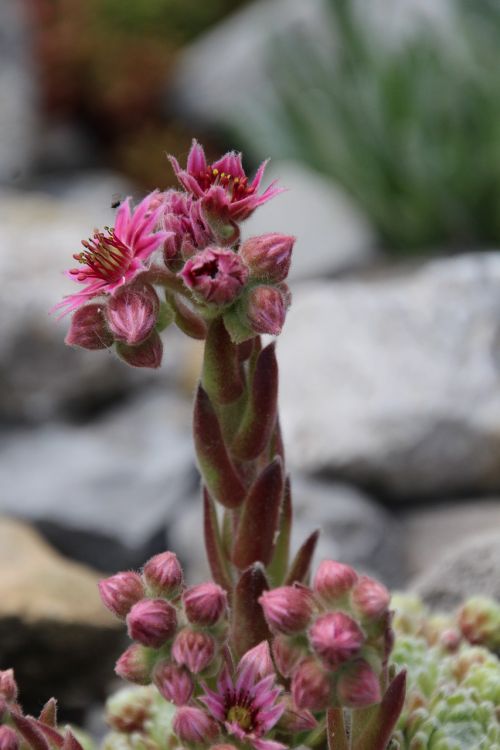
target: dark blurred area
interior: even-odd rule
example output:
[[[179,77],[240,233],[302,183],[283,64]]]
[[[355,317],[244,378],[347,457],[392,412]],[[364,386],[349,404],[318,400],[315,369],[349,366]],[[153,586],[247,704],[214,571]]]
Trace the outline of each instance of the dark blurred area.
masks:
[[[179,553],[191,583],[206,576],[196,471],[190,437],[191,397],[200,364],[200,347],[169,328],[164,334],[165,364],[159,373],[128,369],[110,352],[69,349],[63,342],[68,320],[57,321],[46,312],[71,289],[62,273],[94,228],[113,224],[115,208],[125,196],[174,185],[166,153],[185,160],[193,136],[204,143],[209,159],[233,148],[243,149],[248,172],[270,155],[265,184],[277,177],[287,191],[261,208],[244,224],[245,237],[276,230],[297,236],[291,280],[293,303],[278,348],[281,371],[281,412],[288,459],[295,482],[296,542],[318,526],[323,532],[318,558],[334,557],[377,576],[391,586],[416,589],[434,606],[455,606],[462,597],[482,592],[500,598],[500,5],[491,0],[95,0],[1,0],[0,11],[0,668],[16,667],[27,710],[36,711],[54,691],[67,718],[81,720],[104,695],[123,637],[99,603],[95,584],[101,574],[140,566],[149,556],[168,547]]]

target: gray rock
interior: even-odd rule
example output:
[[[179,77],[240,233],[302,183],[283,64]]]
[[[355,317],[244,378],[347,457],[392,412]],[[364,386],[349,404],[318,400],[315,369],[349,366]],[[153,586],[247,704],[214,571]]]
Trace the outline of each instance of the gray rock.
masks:
[[[469,539],[478,535],[488,533],[493,529],[500,529],[500,498],[495,498],[443,502],[437,507],[415,508],[404,514],[402,519],[405,535],[405,554],[409,574],[413,576],[423,574],[445,554],[454,550],[457,545],[462,545]]]
[[[142,565],[148,556],[165,548],[164,530],[186,496],[190,496],[197,482],[190,436],[190,409],[188,404],[167,394],[152,392],[90,423],[78,426],[57,424],[32,430],[18,429],[4,439],[0,455],[0,511],[38,523],[47,537],[65,554],[109,571]]]
[[[418,498],[493,491],[500,487],[500,256],[493,252],[433,261],[401,275],[306,284],[297,290],[278,349],[281,372],[281,402],[283,425],[291,466],[306,472],[323,472],[358,485],[367,486],[394,498]]]
[[[122,628],[103,606],[98,596],[97,583],[100,576],[86,567],[66,560],[56,553],[30,528],[16,521],[0,517],[0,663],[2,668],[13,667],[21,689],[21,700],[26,711],[38,711],[48,698],[56,694],[64,712],[74,714],[81,711],[93,700],[102,699],[105,685],[122,644]]]
[[[291,282],[306,278],[323,278],[341,271],[372,262],[376,256],[374,236],[366,221],[345,194],[329,180],[297,163],[289,162],[271,162],[266,175],[266,180],[278,179],[279,184],[287,190],[258,209],[243,226],[243,238],[273,231],[294,235],[297,239],[294,249],[293,262],[289,278]]]
[[[390,585],[401,585],[404,581],[404,558],[402,550],[402,539],[397,522],[386,512],[374,504],[366,495],[351,487],[338,483],[328,483],[312,480],[306,477],[297,477],[292,480],[294,512],[294,521],[292,541],[292,555],[296,551],[310,533],[320,528],[321,534],[315,557],[315,565],[323,558],[337,559],[350,564],[362,571],[378,576]],[[169,529],[171,544],[184,563],[188,580],[193,583],[206,579],[209,575],[203,544],[193,544],[193,540],[203,540],[201,496],[197,495],[178,513]]]
[[[107,351],[91,352],[66,347],[63,342],[70,316],[59,321],[48,314],[49,309],[73,288],[72,282],[63,275],[63,271],[75,264],[71,255],[79,249],[81,240],[89,236],[95,227],[113,223],[112,201],[129,193],[129,187],[124,180],[110,173],[91,173],[71,182],[50,185],[53,193],[23,193],[4,189],[0,194],[0,276],[9,282],[2,287],[0,298],[0,317],[2,321],[0,343],[0,419],[12,422],[41,422],[55,416],[74,417],[86,416],[123,397],[132,390],[158,380],[158,374],[126,367]],[[182,375],[185,358],[190,349],[183,339],[168,330],[168,351],[165,356],[165,367],[159,377],[175,383]]]
[[[30,42],[27,24],[27,7],[15,0],[3,0],[0,7],[0,100],[2,104],[0,111],[0,183],[22,180],[27,176],[32,165],[37,145],[37,106],[33,65],[30,53]]]
[[[449,611],[455,608],[466,598],[477,595],[489,596],[500,601],[500,533],[491,532],[475,536],[457,545],[422,574],[411,582],[410,588],[420,595],[426,603],[436,610]]]

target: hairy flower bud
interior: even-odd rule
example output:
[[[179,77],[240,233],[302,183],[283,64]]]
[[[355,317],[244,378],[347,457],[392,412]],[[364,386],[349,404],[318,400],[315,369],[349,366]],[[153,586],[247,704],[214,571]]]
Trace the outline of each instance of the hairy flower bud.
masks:
[[[239,664],[239,669],[241,670],[251,668],[253,672],[259,679],[275,673],[275,671],[271,656],[269,645],[268,641],[262,641],[261,643],[249,650],[241,657]]]
[[[151,681],[151,673],[154,660],[154,653],[139,644],[133,644],[120,656],[115,666],[115,673],[124,680],[140,685],[148,685]]]
[[[7,703],[12,703],[17,700],[18,690],[17,682],[16,682],[13,669],[8,669],[6,670],[0,670],[0,696],[4,698]]]
[[[381,693],[379,679],[367,662],[361,659],[347,664],[340,674],[336,686],[337,696],[341,704],[346,707],[353,708],[362,708],[380,702],[381,698]]]
[[[295,644],[291,637],[279,634],[273,640],[272,645],[273,655],[278,671],[286,678],[290,676],[297,665],[304,657],[304,650]]]
[[[187,670],[166,660],[161,660],[155,667],[153,671],[153,681],[161,694],[166,700],[173,702],[176,706],[181,706],[188,703],[193,693],[193,682]]]
[[[331,698],[331,682],[328,674],[324,669],[314,658],[304,660],[292,673],[291,690],[292,696],[295,706],[300,709],[309,709],[313,711],[319,711],[325,709],[329,705]]]
[[[209,247],[187,260],[180,274],[184,282],[197,298],[204,302],[216,305],[226,305],[234,301],[241,292],[248,278],[249,272],[241,258],[233,251],[225,248]]]
[[[296,707],[289,696],[285,701],[286,708],[277,725],[278,728],[290,733],[296,733],[305,731],[309,731],[315,728],[318,724],[312,713],[307,709],[300,709]]]
[[[184,706],[177,709],[172,725],[174,732],[182,742],[193,743],[200,743],[204,744],[208,741],[214,740],[218,736],[219,732],[216,722],[206,713],[201,709],[189,706]]]
[[[157,321],[159,310],[159,299],[153,287],[148,284],[137,285],[126,287],[110,298],[106,306],[106,316],[109,327],[115,338],[129,345],[134,346],[144,341],[149,336]]]
[[[334,604],[341,597],[350,591],[358,579],[356,571],[350,566],[331,560],[323,560],[318,567],[313,583],[313,589],[325,604]]]
[[[134,572],[129,571],[127,572],[121,572],[98,582],[98,587],[101,599],[106,607],[116,616],[124,619],[134,604],[138,602],[144,595],[144,588],[140,576]]]
[[[351,592],[351,603],[354,611],[362,617],[368,619],[378,619],[386,612],[390,601],[390,594],[386,587],[377,581],[367,576],[361,576]]]
[[[259,285],[251,289],[246,296],[244,314],[246,319],[246,323],[256,334],[268,334],[276,336],[280,334],[285,321],[287,306],[284,296],[281,290],[275,286]]]
[[[196,631],[186,627],[178,633],[174,641],[172,649],[172,655],[174,659],[179,666],[186,666],[191,673],[198,674],[207,668],[214,658],[216,649],[214,639],[207,633],[200,631]]]
[[[184,593],[182,598],[187,618],[191,622],[198,625],[209,626],[215,625],[221,618],[226,611],[227,607],[227,594],[220,586],[212,582],[207,582],[188,588]]]
[[[21,744],[18,736],[14,730],[10,727],[3,724],[0,728],[0,750],[19,750]]]
[[[177,625],[177,617],[175,608],[164,599],[143,599],[135,604],[126,617],[129,637],[138,641],[143,645],[153,648],[159,648],[174,635]]]
[[[296,633],[304,630],[309,623],[312,612],[312,599],[310,590],[302,586],[284,586],[264,592],[258,600],[262,607],[266,619],[270,627],[277,632],[287,634]]]
[[[356,655],[363,644],[365,639],[363,633],[356,622],[344,612],[338,611],[320,616],[309,629],[309,640],[314,650],[328,667],[334,668]]]
[[[249,268],[253,276],[273,282],[284,281],[288,274],[290,268],[292,249],[295,241],[294,237],[277,233],[270,233],[250,238],[242,244],[239,253]]]
[[[155,595],[164,596],[171,598],[178,594],[182,586],[183,580],[183,571],[176,554],[167,550],[166,552],[158,554],[151,558],[145,565],[143,569],[143,576],[146,583],[149,588]]]
[[[72,317],[70,327],[65,339],[66,345],[77,346],[90,350],[98,350],[108,348],[113,344],[113,337],[107,325],[104,313],[104,308],[102,304],[87,304],[75,311]]]

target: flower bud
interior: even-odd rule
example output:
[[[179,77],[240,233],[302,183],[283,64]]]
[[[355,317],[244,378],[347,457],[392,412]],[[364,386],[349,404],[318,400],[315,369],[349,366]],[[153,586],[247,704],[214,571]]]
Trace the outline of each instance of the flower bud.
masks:
[[[284,281],[288,274],[290,268],[292,249],[295,241],[294,237],[276,233],[270,233],[248,239],[241,246],[239,253],[249,268],[252,275],[273,282]]]
[[[166,700],[173,702],[176,706],[181,706],[188,703],[193,693],[193,682],[188,672],[183,668],[171,663],[167,660],[161,660],[155,667],[153,673],[153,681],[161,694]]]
[[[106,720],[109,725],[118,732],[127,733],[138,732],[143,730],[145,722],[151,717],[154,699],[154,694],[150,687],[132,688],[125,687],[114,694],[106,701]]]
[[[153,330],[149,337],[144,341],[137,345],[132,346],[120,341],[116,341],[116,350],[120,358],[132,367],[155,369],[159,368],[162,362],[163,350],[163,345],[159,334]]]
[[[350,591],[358,579],[356,571],[350,566],[331,560],[323,560],[320,564],[315,575],[313,585],[313,589],[325,604],[335,604],[338,599]]]
[[[356,655],[363,644],[365,639],[363,633],[356,622],[344,612],[337,611],[320,616],[309,629],[309,640],[314,650],[328,667],[334,668]]]
[[[379,679],[367,662],[361,659],[348,664],[342,671],[339,676],[336,687],[337,697],[342,705],[349,708],[362,708],[380,702],[381,698],[381,693]]]
[[[209,626],[215,625],[221,618],[226,611],[227,607],[227,594],[220,586],[212,582],[207,582],[188,588],[184,593],[182,598],[187,618],[191,622],[198,625]]]
[[[378,619],[385,613],[389,605],[390,599],[390,593],[384,585],[373,579],[367,576],[361,576],[351,592],[351,603],[354,611],[362,617],[368,619]]]
[[[190,672],[197,674],[205,670],[212,661],[215,655],[215,643],[213,638],[207,633],[200,631],[196,631],[187,627],[180,631],[174,641],[172,649],[172,655],[174,659],[179,666],[186,666]]]
[[[65,339],[66,345],[78,346],[90,350],[98,350],[108,348],[113,344],[113,337],[107,326],[102,304],[88,304],[81,307],[75,311],[72,317],[70,327]]]
[[[285,320],[287,307],[283,294],[277,287],[264,285],[260,285],[252,288],[246,297],[245,304],[245,315],[247,325],[257,334],[269,334],[275,336],[280,334]]]
[[[239,664],[239,670],[251,669],[256,678],[260,679],[271,674],[275,675],[275,671],[271,656],[269,645],[268,641],[263,641],[249,650],[241,657]]]
[[[143,599],[134,605],[127,616],[128,635],[131,639],[139,641],[142,645],[154,648],[159,648],[175,634],[177,623],[176,609],[164,599]]]
[[[296,645],[290,637],[278,634],[273,640],[272,647],[274,659],[278,670],[283,677],[289,678],[297,664],[304,658],[304,651],[300,647]]]
[[[439,645],[447,651],[451,653],[456,652],[460,645],[462,638],[460,631],[455,628],[451,627],[444,630],[440,635],[439,640]]]
[[[159,310],[159,299],[153,287],[147,284],[124,288],[110,299],[106,307],[106,316],[109,327],[115,338],[131,346],[141,343],[149,336],[156,323]]]
[[[309,623],[312,612],[312,599],[310,590],[302,586],[284,586],[264,592],[258,600],[262,607],[265,618],[272,629],[280,633],[290,634],[303,631]]]
[[[134,604],[138,602],[144,595],[144,588],[140,576],[134,572],[121,572],[98,582],[98,586],[100,597],[106,607],[116,616],[124,619]]]
[[[18,694],[18,688],[13,669],[8,669],[6,670],[0,670],[0,696],[4,697],[7,703],[15,702]]]
[[[145,565],[143,569],[143,576],[146,583],[150,590],[156,595],[172,598],[178,593],[182,586],[183,580],[183,572],[177,556],[173,552],[168,551],[158,554],[151,558]]]
[[[19,739],[15,731],[11,727],[4,725],[0,726],[0,750],[19,750],[21,744]]]
[[[323,668],[314,658],[310,658],[303,661],[293,672],[291,684],[291,690],[292,696],[295,706],[299,709],[309,709],[312,711],[319,711],[328,707],[331,700],[331,683],[328,674]]]
[[[180,274],[184,282],[197,298],[204,302],[216,305],[226,305],[234,301],[241,292],[248,278],[249,272],[241,258],[233,251],[225,248],[209,247],[187,260]]]
[[[172,726],[175,733],[182,742],[206,744],[206,742],[215,739],[219,733],[218,727],[215,721],[206,713],[201,709],[194,707],[185,706],[178,708],[174,717]]]
[[[140,685],[148,685],[151,681],[151,673],[154,662],[155,653],[139,644],[133,644],[120,656],[115,666],[115,673],[124,680]]]
[[[286,708],[277,725],[278,728],[290,733],[296,733],[304,731],[309,731],[315,728],[318,723],[311,712],[307,709],[300,709],[295,706],[290,698],[285,699]]]

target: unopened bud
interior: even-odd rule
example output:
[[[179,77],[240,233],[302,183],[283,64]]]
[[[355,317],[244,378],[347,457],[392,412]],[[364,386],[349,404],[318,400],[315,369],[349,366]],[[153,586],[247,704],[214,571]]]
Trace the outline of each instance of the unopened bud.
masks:
[[[132,346],[120,341],[116,341],[116,350],[121,359],[131,366],[141,368],[157,369],[161,365],[163,353],[163,345],[160,336],[156,331],[152,331],[149,337],[144,341],[136,346]]]
[[[153,648],[159,648],[175,634],[177,623],[176,609],[164,599],[143,599],[134,605],[127,616],[128,633],[130,638],[137,641],[143,645]]]
[[[377,581],[367,576],[361,576],[351,592],[351,603],[354,611],[363,618],[370,619],[378,619],[386,612],[390,601],[390,593],[384,585]]]
[[[145,284],[126,288],[111,297],[106,307],[106,315],[109,327],[116,339],[124,342],[129,345],[134,346],[142,342],[149,336],[157,321],[159,309],[159,299],[153,287]]]
[[[206,669],[212,661],[215,655],[215,643],[213,638],[207,633],[200,631],[196,631],[186,627],[178,633],[173,644],[172,651],[172,655],[174,659],[179,666],[186,666],[190,672],[197,674]]]
[[[4,725],[0,726],[0,750],[19,750],[21,744],[19,739],[15,731],[11,727]]]
[[[348,593],[352,588],[358,579],[356,571],[350,566],[331,560],[324,560],[320,564],[315,575],[313,585],[313,589],[324,603],[328,605],[335,604],[339,598]]]
[[[158,554],[151,558],[145,565],[143,569],[143,576],[146,583],[149,588],[155,595],[164,596],[171,598],[178,594],[182,586],[183,580],[183,572],[177,556],[173,552],[167,551],[166,552]]]
[[[304,731],[309,731],[315,728],[318,723],[312,713],[307,709],[300,709],[295,706],[291,698],[287,698],[285,710],[276,727],[290,733],[296,733]]]
[[[107,325],[102,304],[88,304],[81,307],[75,311],[72,317],[70,327],[65,339],[66,345],[77,346],[90,350],[98,350],[108,348],[113,344],[113,337]]]
[[[233,251],[225,248],[215,247],[209,247],[187,260],[180,275],[186,285],[198,299],[207,303],[217,305],[226,305],[234,301],[241,292],[248,278],[248,269],[240,257]]]
[[[249,268],[253,276],[273,282],[284,281],[288,274],[290,268],[292,249],[295,241],[294,237],[277,233],[270,233],[250,238],[242,244],[239,253]]]
[[[309,623],[312,612],[312,599],[310,590],[302,586],[283,586],[263,593],[259,600],[263,610],[265,618],[271,628],[277,632],[287,634],[296,633],[304,630]]]
[[[239,664],[239,671],[251,669],[256,678],[260,679],[271,674],[275,674],[275,671],[271,656],[269,645],[268,641],[263,641],[249,650],[241,657]]]
[[[206,713],[201,709],[194,707],[184,706],[177,709],[172,725],[174,732],[182,742],[193,743],[205,743],[214,739],[218,736],[219,732],[216,722]]]
[[[447,628],[440,634],[439,641],[439,645],[447,651],[452,653],[457,651],[459,647],[462,640],[462,636],[459,630],[455,628]]]
[[[8,669],[6,670],[0,670],[0,696],[4,697],[7,703],[15,702],[18,694],[18,688],[13,669]]]
[[[166,700],[173,702],[176,706],[181,706],[188,703],[193,693],[193,683],[191,677],[186,669],[171,663],[167,660],[163,660],[156,664],[153,673],[153,681],[161,694]]]
[[[128,613],[134,604],[138,602],[144,595],[144,588],[140,576],[134,572],[121,572],[98,582],[98,586],[100,597],[106,607],[119,618],[125,618]]]
[[[110,726],[117,731],[124,733],[138,732],[143,730],[145,722],[151,717],[154,699],[154,694],[150,687],[132,688],[125,687],[114,694],[106,701],[106,719]]]
[[[274,286],[263,285],[259,285],[252,288],[248,293],[245,300],[244,313],[247,325],[257,334],[269,334],[275,336],[280,334],[285,320],[287,308],[286,302],[281,290]]]
[[[344,612],[338,611],[322,615],[314,622],[309,631],[309,639],[314,650],[328,667],[334,668],[356,655],[363,644],[365,639],[364,635],[356,622]]]
[[[303,661],[293,672],[291,684],[291,691],[294,704],[300,709],[309,709],[312,711],[319,711],[328,707],[331,701],[331,682],[328,674],[322,666],[314,659],[310,658]]]
[[[207,582],[187,588],[182,597],[187,619],[194,624],[206,626],[211,626],[216,624],[227,610],[227,594],[220,586],[212,582]]]
[[[362,708],[380,702],[381,698],[380,682],[378,677],[366,661],[360,659],[346,665],[339,676],[336,687],[337,697],[342,705],[349,708]]]
[[[155,652],[138,644],[133,644],[120,656],[115,666],[115,673],[123,679],[138,685],[148,685],[151,681],[151,674],[154,662]]]
[[[278,634],[273,640],[272,645],[273,655],[278,670],[286,679],[290,676],[297,665],[304,657],[304,650],[294,643],[293,639],[286,635]]]

